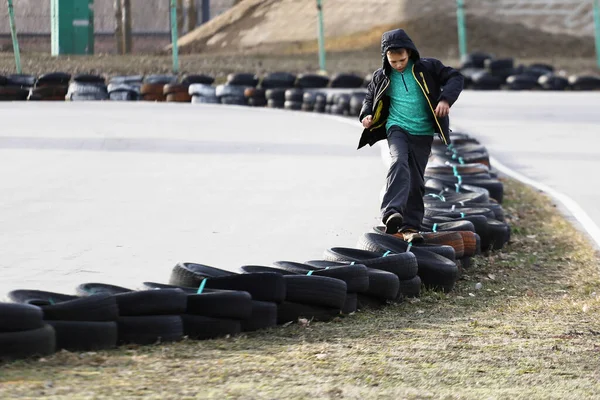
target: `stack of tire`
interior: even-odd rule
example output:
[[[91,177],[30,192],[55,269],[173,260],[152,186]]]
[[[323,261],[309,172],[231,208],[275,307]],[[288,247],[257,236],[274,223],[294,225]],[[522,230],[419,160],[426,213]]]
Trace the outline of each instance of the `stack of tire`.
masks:
[[[53,73],[43,74],[36,79],[35,84],[29,91],[28,100],[35,101],[64,101],[68,90],[68,86],[71,79],[71,74],[60,72],[55,72]]]
[[[105,78],[99,75],[91,74],[78,74],[73,76],[69,85],[65,99],[69,101],[99,101],[108,99],[108,93]]]
[[[141,97],[141,89],[143,82],[143,75],[131,75],[129,76],[115,76],[110,78],[107,88],[109,99],[116,101],[138,101]]]
[[[236,105],[240,105],[244,106],[248,105],[248,100],[245,95],[246,88],[255,88],[258,84],[259,80],[256,75],[248,73],[233,73],[228,75],[227,79],[225,84],[219,85],[216,88],[216,94],[221,104]]]
[[[25,74],[12,74],[14,75],[0,76],[0,101],[20,101],[27,100],[30,91],[34,85],[36,80],[36,76]]]
[[[0,361],[5,361],[33,357],[40,357],[52,354],[56,351],[56,340],[54,328],[43,320],[43,311],[38,307],[32,305],[20,304],[0,303]]]
[[[284,105],[284,109],[289,110],[302,110],[303,103],[304,97],[304,90],[297,88],[293,88],[285,90],[284,98],[285,100]]]
[[[284,108],[286,100],[286,90],[293,88],[297,79],[297,76],[293,74],[285,72],[273,72],[265,75],[260,82],[260,88],[264,90],[265,104],[268,108]]]
[[[154,75],[149,75],[144,77],[143,82],[140,89],[141,100],[145,101],[164,102],[165,100],[164,89],[165,85],[176,84],[178,80],[177,76],[166,74],[167,75],[156,74]]]
[[[150,344],[158,342],[168,342],[181,340],[183,336],[183,325],[181,315],[185,312],[187,296],[183,291],[177,289],[161,290],[146,290],[138,291],[118,286],[99,283],[85,283],[77,286],[76,293],[83,298],[92,298],[98,295],[110,296],[115,300],[118,307],[118,315],[116,322],[118,333],[117,344]]]
[[[55,332],[55,350],[65,349],[71,351],[88,351],[106,349],[115,347],[117,343],[117,326],[118,308],[114,296],[103,294],[83,298],[59,293],[35,290],[15,290],[8,293],[9,300],[15,303],[32,305],[37,307],[42,312],[44,322],[51,326]]]

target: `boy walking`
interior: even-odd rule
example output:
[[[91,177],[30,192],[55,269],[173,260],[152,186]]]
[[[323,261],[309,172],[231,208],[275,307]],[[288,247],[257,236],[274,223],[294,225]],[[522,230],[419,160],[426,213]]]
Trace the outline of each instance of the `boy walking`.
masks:
[[[416,241],[423,238],[419,233],[424,213],[424,173],[430,153],[434,134],[437,133],[446,145],[450,145],[449,130],[449,109],[457,99],[463,88],[464,78],[458,71],[433,58],[421,58],[416,47],[408,35],[401,29],[385,32],[382,36],[382,47],[383,67],[374,72],[359,118],[364,128],[359,144],[359,149],[367,144],[372,145],[381,139],[387,139],[392,162],[387,174],[386,190],[381,205],[382,220],[386,227],[386,233],[393,234],[400,232],[406,241]]]

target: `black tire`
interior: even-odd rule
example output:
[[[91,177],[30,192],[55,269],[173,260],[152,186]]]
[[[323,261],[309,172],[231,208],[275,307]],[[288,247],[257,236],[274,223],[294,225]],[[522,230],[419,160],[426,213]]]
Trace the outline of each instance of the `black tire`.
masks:
[[[231,96],[221,96],[220,99],[221,104],[236,105],[243,106],[247,106],[248,104],[247,100],[245,97]]]
[[[344,281],[338,279],[320,276],[289,275],[284,277],[286,284],[286,301],[330,308],[341,309],[344,305],[347,292],[347,287]]]
[[[397,275],[390,272],[371,268],[367,268],[367,272],[369,280],[369,289],[363,294],[379,298],[390,300],[395,299],[398,293],[399,285],[399,280]],[[324,260],[313,260],[305,262],[306,264],[322,268],[337,266],[350,265],[350,262],[339,262]]]
[[[458,279],[458,268],[455,262],[432,252],[416,247],[412,247],[411,251],[416,256],[418,264],[418,274],[425,285],[435,290],[451,291],[455,283]],[[395,252],[397,251],[402,252],[406,251],[404,244],[396,238],[372,233],[366,233],[361,236],[358,245],[361,248],[376,253],[383,254],[389,251]]]
[[[181,82],[181,83],[185,85],[200,84],[211,85],[214,83],[215,79],[214,77],[206,75],[200,74],[194,74],[192,75],[188,75],[184,76]]]
[[[522,74],[518,75],[513,75],[508,77],[506,81],[506,88],[510,90],[530,90],[539,89],[540,87],[538,84],[538,76],[527,74]]]
[[[173,285],[192,287],[198,287],[207,276],[207,274],[216,275],[221,275],[216,277],[211,277],[206,280],[206,288],[248,291],[254,300],[266,301],[280,303],[285,300],[286,292],[286,285],[283,278],[280,274],[272,273],[234,274],[227,275],[228,271],[224,271],[214,268],[198,264],[188,263],[179,263],[173,269],[169,283]]]
[[[311,274],[317,276],[323,276],[342,280],[346,283],[348,292],[364,292],[368,290],[369,286],[369,281],[367,267],[363,265],[327,266],[326,269],[305,264],[285,261],[276,261],[272,265],[278,269],[295,273],[306,274],[312,271]]]
[[[234,85],[251,87],[255,87],[258,85],[259,79],[255,74],[247,73],[232,73],[227,76],[226,84],[230,85]]]
[[[62,72],[52,72],[54,73],[49,73],[41,75],[37,78],[35,85],[36,87],[40,87],[44,85],[55,85],[59,84],[62,85],[67,85],[71,79],[71,74]]]
[[[353,74],[344,73],[340,73],[333,76],[332,75],[329,86],[332,88],[358,88],[362,87],[364,81],[363,77]]]
[[[191,101],[191,103],[202,104],[220,104],[220,102],[219,98],[215,96],[211,97],[193,95]]]
[[[485,61],[489,59],[493,59],[494,57],[491,53],[478,52],[473,52],[466,55],[461,60],[461,68],[485,68]]]
[[[359,263],[364,265],[369,268],[377,269],[393,273],[397,276],[399,280],[404,280],[413,278],[418,272],[417,260],[414,254],[408,252],[393,254],[383,257],[381,253],[375,253],[360,249],[337,247],[325,250],[323,259],[333,261],[346,261]]]
[[[297,78],[294,86],[298,88],[308,89],[309,88],[324,88],[328,85],[329,81],[328,77],[322,75],[312,74],[300,74]]]
[[[346,298],[344,305],[341,310],[342,314],[350,314],[356,312],[358,307],[358,298],[357,293],[347,293]]]
[[[248,105],[252,106],[253,107],[263,107],[267,105],[267,100],[264,98],[263,98],[252,97],[248,99]]]
[[[225,97],[229,97],[244,98],[244,93],[247,87],[248,86],[239,86],[227,84],[225,85],[219,85],[215,87],[215,92],[216,96],[220,98]]]
[[[11,301],[16,303],[37,305],[42,309],[45,320],[84,321],[115,321],[118,316],[118,307],[114,296],[106,294],[98,294],[83,298],[75,296],[66,295],[57,293],[34,290],[15,290],[8,293],[8,297]]]
[[[139,96],[137,92],[129,90],[119,90],[117,91],[113,91],[109,92],[109,99],[113,101],[137,101]]]
[[[286,301],[278,306],[277,323],[279,325],[291,322],[297,322],[299,318],[304,318],[316,321],[327,322],[340,315],[341,312],[339,308],[329,308],[313,305],[303,304]]]
[[[494,76],[487,71],[481,71],[481,72],[473,74],[472,79],[472,83],[471,88],[475,90],[499,90],[501,86],[504,82],[504,78],[498,76]]]
[[[241,323],[239,320],[215,318],[196,315],[184,314],[181,317],[183,325],[183,331],[185,335],[194,340],[205,340],[228,336],[237,334],[241,332]]]
[[[267,100],[267,107],[270,108],[283,109],[284,107],[285,102],[271,99]]]
[[[398,296],[398,298],[412,298],[419,297],[422,284],[422,279],[418,275],[413,278],[409,280],[400,281],[400,286]]]
[[[0,333],[0,360],[4,361],[34,357],[46,356],[55,353],[56,340],[54,328],[47,324],[37,329],[14,332],[8,332]]]
[[[297,111],[302,110],[302,104],[301,102],[291,101],[285,101],[284,105],[284,109],[291,110],[295,110]]]
[[[196,96],[211,97],[216,97],[216,88],[213,86],[206,84],[196,83],[198,84],[191,84],[188,88],[188,93],[193,96],[198,95]]]
[[[273,88],[275,89],[270,89],[266,90],[265,95],[266,99],[269,100],[273,100],[279,103],[280,101],[281,103],[285,102],[285,97],[286,89],[280,88]]]
[[[177,76],[173,75],[165,74],[152,74],[144,77],[143,82],[143,83],[152,84],[159,84],[163,85],[168,84],[177,83]]]
[[[303,101],[304,91],[301,89],[287,89],[285,92],[285,99],[287,103],[288,101],[302,103]]]
[[[72,76],[72,81],[80,83],[102,84],[105,84],[105,78],[99,75],[93,74],[76,74]]]
[[[158,316],[122,316],[117,319],[118,331],[118,344],[125,344],[129,343],[136,344],[153,344],[157,342],[168,342],[181,340],[184,333],[182,319],[181,315],[173,315],[169,316],[163,315]]]
[[[64,349],[71,351],[93,351],[113,348],[116,347],[118,335],[117,323],[109,321],[103,322],[73,321],[47,321],[54,329],[56,333],[56,350]]]
[[[547,90],[558,91],[562,91],[566,90],[569,86],[569,81],[567,78],[557,75],[550,74],[541,76],[538,80],[538,83],[542,89]]]
[[[43,313],[40,308],[32,305],[22,304],[0,303],[0,333],[31,330],[42,328],[44,324],[43,319]]]
[[[109,98],[108,93],[85,94],[76,93],[72,93],[65,96],[67,97],[69,101],[99,101],[108,100]]]
[[[593,90],[600,90],[600,78],[595,76],[585,75],[575,75],[568,78],[569,83],[572,90],[582,91]]]
[[[297,77],[293,74],[285,72],[274,72],[266,75],[262,78],[260,85],[261,87],[266,89],[273,88],[289,88],[293,87]]]
[[[267,302],[252,300],[252,312],[250,318],[241,321],[241,328],[242,332],[249,332],[268,328],[277,325],[277,304],[272,302]]]

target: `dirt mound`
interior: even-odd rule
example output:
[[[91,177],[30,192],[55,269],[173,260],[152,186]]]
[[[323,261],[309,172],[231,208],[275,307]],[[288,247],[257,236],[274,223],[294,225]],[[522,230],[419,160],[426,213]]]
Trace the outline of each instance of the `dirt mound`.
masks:
[[[282,54],[316,53],[317,49],[314,1],[309,1],[314,7],[307,9],[307,0],[245,0],[225,13],[180,39],[179,43],[182,53],[227,54],[235,53],[270,54],[274,52]],[[368,50],[372,55],[378,52],[382,32],[400,27],[406,30],[416,43],[422,55],[448,59],[458,59],[457,21],[452,13],[432,13],[404,21],[400,18],[406,5],[402,2],[395,2],[396,6],[384,17],[374,20],[366,15],[358,24],[347,22],[356,20],[356,13],[363,11],[352,6],[351,15],[338,15],[330,12],[337,6],[329,0],[329,26],[326,18],[326,29],[329,35],[326,40],[326,49],[330,52],[341,52]],[[467,35],[469,52],[477,50],[491,52],[497,57],[563,59],[572,57],[583,58],[593,58],[595,54],[593,37],[551,33],[529,27],[519,23],[510,23],[475,15],[467,15]],[[380,0],[367,7],[389,7],[389,2]],[[287,26],[282,27],[274,22],[286,22]],[[293,20],[284,16],[295,15]],[[346,23],[341,26],[340,19]]]

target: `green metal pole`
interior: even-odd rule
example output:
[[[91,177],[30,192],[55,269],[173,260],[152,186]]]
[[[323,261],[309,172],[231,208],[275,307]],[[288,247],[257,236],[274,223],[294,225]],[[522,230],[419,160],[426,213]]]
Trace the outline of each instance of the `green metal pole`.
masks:
[[[171,26],[172,48],[173,70],[173,74],[177,74],[179,70],[178,49],[178,32],[177,17],[177,13],[176,0],[171,0],[170,4],[171,12]]]
[[[21,74],[22,70],[21,71],[20,53],[17,35],[16,30],[13,5],[13,0],[7,0],[8,4],[9,17],[10,21],[10,25],[14,54],[16,66],[16,70],[18,74]]]
[[[466,30],[465,24],[464,5],[464,0],[457,0],[457,25],[458,29],[459,51],[461,59],[465,57],[467,53]]]
[[[318,38],[319,54],[319,58],[320,70],[325,73],[326,70],[325,44],[324,30],[323,15],[322,4],[322,0],[317,0],[318,20]]]
[[[595,40],[597,60],[597,65],[599,69],[600,67],[600,0],[593,0],[593,9],[595,29]]]

